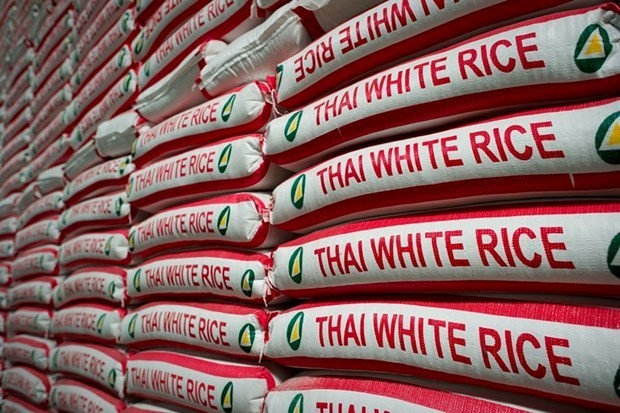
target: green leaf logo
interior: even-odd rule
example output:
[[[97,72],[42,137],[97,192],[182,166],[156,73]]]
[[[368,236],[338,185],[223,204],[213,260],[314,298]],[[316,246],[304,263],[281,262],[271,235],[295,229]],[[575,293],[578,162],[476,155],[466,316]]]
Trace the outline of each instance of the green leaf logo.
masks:
[[[129,249],[130,252],[133,252],[135,248],[135,230],[133,231],[131,231],[128,241]]]
[[[134,273],[133,280],[133,286],[135,290],[139,293],[141,292],[141,269],[139,269]]]
[[[290,117],[286,123],[285,128],[285,137],[289,142],[293,142],[297,134],[303,113],[303,111],[298,111]]]
[[[98,319],[96,323],[96,329],[98,334],[102,334],[103,329],[105,320],[106,314],[102,314]]]
[[[287,341],[290,347],[293,351],[297,351],[300,347],[302,338],[304,316],[304,312],[299,312],[292,318],[288,325],[287,330]]]
[[[255,274],[253,270],[251,269],[247,269],[249,270],[246,270],[242,277],[241,282],[241,287],[242,291],[247,297],[251,297],[252,295],[253,286],[255,279]]]
[[[288,268],[290,277],[296,284],[301,284],[302,280],[303,258],[303,247],[299,247],[294,251],[289,260]]]
[[[109,256],[111,252],[111,248],[113,237],[110,237],[107,241],[105,245],[104,252],[106,256]]]
[[[114,389],[117,377],[116,371],[113,368],[109,373],[107,377],[107,382],[110,387]]]
[[[239,345],[244,352],[249,353],[251,352],[255,337],[255,332],[256,334],[255,327],[250,323],[244,325],[240,331],[238,339]]]
[[[122,197],[118,197],[116,201],[115,202],[115,212],[116,216],[121,216],[121,210],[124,202]]]
[[[620,233],[618,233],[612,240],[608,248],[607,257],[607,261],[608,267],[611,273],[616,277],[620,278]]]
[[[620,112],[616,112],[607,117],[598,128],[595,138],[596,149],[599,156],[603,161],[609,164],[616,165],[620,165]]]
[[[303,413],[303,409],[304,399],[303,394],[299,393],[292,399],[288,411],[288,413]]]
[[[58,367],[59,361],[60,350],[55,350],[52,359],[51,368],[54,369],[55,369]]]
[[[221,402],[222,410],[226,413],[231,413],[233,409],[233,382],[228,382],[224,387],[221,396]]]
[[[142,31],[136,42],[134,46],[134,54],[136,55],[140,55],[140,54],[143,49],[145,38],[145,33],[146,32]]]
[[[143,67],[143,72],[146,77],[150,77],[150,71],[151,59],[149,58],[146,62]]]
[[[229,145],[226,145],[221,154],[219,158],[218,165],[218,169],[220,173],[224,173],[226,170],[229,164],[232,152],[232,144],[227,144]]]
[[[591,24],[581,33],[574,52],[574,60],[577,67],[584,73],[594,73],[601,69],[612,50],[612,44],[606,30],[601,26],[597,24]]]
[[[294,207],[298,209],[302,209],[303,207],[305,193],[306,177],[304,173],[294,180],[290,193],[291,201]]]
[[[279,89],[281,84],[283,72],[283,66],[282,64],[278,64],[276,68],[276,88]]]
[[[127,185],[126,192],[127,197],[129,197],[130,196],[133,189],[134,180],[131,176]]]
[[[227,122],[231,115],[236,98],[236,94],[233,94],[226,102],[222,110],[221,115],[223,122]]]
[[[128,326],[128,334],[130,337],[131,338],[135,338],[136,326],[137,319],[138,315],[136,313],[131,319]]]
[[[219,232],[222,236],[225,236],[229,226],[231,209],[230,206],[226,206],[222,211],[219,216],[217,223],[217,227]]]
[[[110,283],[107,290],[110,298],[114,298],[114,295],[116,291],[116,286],[114,282],[110,282]]]
[[[132,77],[131,71],[125,78],[122,84],[122,89],[123,93],[127,93],[129,90],[133,76]]]

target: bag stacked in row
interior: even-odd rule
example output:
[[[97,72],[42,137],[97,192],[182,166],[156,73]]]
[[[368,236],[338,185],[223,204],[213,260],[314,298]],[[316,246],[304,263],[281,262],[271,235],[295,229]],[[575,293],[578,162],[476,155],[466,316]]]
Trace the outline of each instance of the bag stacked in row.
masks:
[[[0,321],[3,412],[236,412],[481,411],[555,411],[618,408],[618,317],[620,229],[616,227],[620,142],[620,7],[597,0],[542,0],[537,2],[378,0],[217,0],[137,1],[29,0],[0,5],[0,30],[5,58],[0,64]]]

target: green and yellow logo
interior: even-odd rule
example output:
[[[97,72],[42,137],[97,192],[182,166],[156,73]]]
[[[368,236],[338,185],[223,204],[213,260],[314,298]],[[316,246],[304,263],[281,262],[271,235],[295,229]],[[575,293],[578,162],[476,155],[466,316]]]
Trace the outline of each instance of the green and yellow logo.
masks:
[[[229,145],[226,145],[221,154],[218,161],[218,169],[220,173],[224,173],[226,170],[229,164],[232,153],[232,144],[227,144]]]
[[[303,394],[299,393],[292,399],[288,411],[288,413],[303,413],[304,409],[303,410],[304,400]]]
[[[142,31],[136,41],[134,47],[134,54],[136,55],[140,55],[141,51],[143,50],[145,38],[145,33],[146,32]]]
[[[133,189],[134,181],[133,177],[130,177],[129,181],[126,188],[126,194],[128,198],[131,194]]]
[[[230,218],[231,209],[230,206],[226,206],[221,212],[217,221],[217,228],[219,232],[222,236],[225,236],[228,229]]]
[[[102,334],[103,329],[106,316],[106,314],[102,314],[97,320],[96,325],[96,330],[98,334]]]
[[[138,292],[141,292],[141,269],[139,269],[134,273],[133,280],[133,285],[134,289]]]
[[[299,312],[292,318],[288,325],[287,330],[287,339],[289,346],[293,351],[297,351],[300,347],[302,338],[302,333],[304,318],[304,312]]]
[[[143,72],[146,77],[150,77],[150,71],[151,59],[148,59],[144,65],[143,68]]]
[[[615,375],[614,382],[614,390],[617,396],[620,397],[620,367],[619,367]]]
[[[115,202],[115,212],[116,216],[121,216],[122,208],[124,202],[122,197],[118,197],[116,201]]]
[[[220,402],[221,400],[221,406],[224,413],[231,413],[233,410],[233,382],[228,382],[224,387],[222,392]]]
[[[225,103],[221,113],[222,121],[227,122],[231,115],[236,98],[237,94],[233,94]]]
[[[135,230],[133,231],[131,231],[129,236],[128,241],[129,251],[132,252],[134,251],[135,247]]]
[[[601,69],[612,50],[612,44],[606,30],[598,24],[592,24],[587,27],[580,36],[574,54],[574,60],[577,67],[584,73],[594,73]]]
[[[289,260],[288,269],[290,278],[297,284],[301,284],[302,280],[303,260],[303,247],[298,247],[291,256]]]
[[[56,300],[59,304],[60,303],[63,301],[62,291],[62,288],[59,287],[55,289],[56,295]]]
[[[33,362],[33,364],[36,357],[36,351],[34,350],[32,350],[30,354],[30,360],[34,361]]]
[[[116,383],[117,375],[116,371],[113,368],[108,374],[107,378],[107,382],[110,387],[114,388]]]
[[[121,30],[124,32],[122,33],[127,33],[129,30],[129,21],[131,18],[131,13],[129,12],[125,12],[127,13],[123,14],[123,20],[121,20]],[[139,47],[142,48],[142,46]]]
[[[281,84],[283,72],[283,66],[282,64],[278,64],[276,68],[276,89],[279,89]]]
[[[599,156],[604,162],[615,165],[620,165],[620,112],[616,112],[606,118],[598,128],[595,138],[596,149]]]
[[[241,282],[241,287],[242,291],[247,297],[251,297],[252,296],[253,286],[255,279],[255,274],[253,270],[251,269],[247,269],[249,270],[246,270],[242,277]]]
[[[251,352],[255,337],[256,331],[253,325],[248,323],[244,325],[240,331],[238,339],[239,345],[244,352],[249,353]]]
[[[125,58],[128,54],[127,50],[124,46],[120,51],[118,55],[117,54],[117,59],[116,63],[118,68],[121,68],[123,65]]]
[[[116,290],[116,286],[114,282],[110,282],[110,283],[107,290],[110,298],[114,298],[114,297]]]
[[[59,362],[60,350],[56,350],[53,355],[52,358],[51,368],[54,369],[58,367]]]
[[[104,252],[106,256],[109,256],[111,252],[111,249],[113,237],[110,237],[106,242],[104,249]]]
[[[133,76],[131,72],[125,77],[125,78],[122,84],[122,91],[123,93],[127,93],[129,90]]]
[[[137,139],[133,141],[131,149],[131,157],[134,158],[135,158],[138,144],[139,140]]]
[[[286,123],[285,128],[285,137],[289,142],[293,142],[297,134],[303,113],[303,111],[298,111],[291,116]]]
[[[130,163],[129,158],[125,157],[119,162],[119,166],[118,171],[119,176],[123,176],[126,169],[129,163]]]
[[[607,257],[607,261],[608,267],[611,273],[616,277],[620,278],[620,233],[618,233],[612,240],[608,248]]]
[[[305,193],[306,177],[304,173],[294,180],[293,184],[291,188],[290,197],[291,195],[291,201],[294,207],[298,209],[302,209],[303,207]]]
[[[136,324],[138,315],[136,313],[131,319],[128,326],[128,334],[130,337],[131,338],[135,338],[136,328]]]

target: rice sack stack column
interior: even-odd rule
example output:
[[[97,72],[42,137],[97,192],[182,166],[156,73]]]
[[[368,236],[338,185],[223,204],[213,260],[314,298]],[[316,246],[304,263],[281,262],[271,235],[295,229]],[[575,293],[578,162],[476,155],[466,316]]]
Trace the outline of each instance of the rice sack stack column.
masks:
[[[278,67],[278,97],[283,105],[297,109],[268,123],[264,148],[270,160],[298,172],[274,190],[273,224],[284,230],[308,234],[275,248],[269,282],[281,294],[310,301],[276,315],[270,322],[265,354],[270,359],[297,368],[365,371],[421,377],[451,384],[407,383],[416,389],[404,392],[402,380],[334,371],[307,373],[275,389],[267,396],[266,411],[276,411],[281,405],[296,411],[320,405],[357,409],[394,406],[408,412],[414,405],[433,408],[430,394],[418,397],[421,391],[449,391],[442,409],[458,411],[454,393],[501,405],[510,400],[514,409],[540,408],[542,399],[613,412],[619,405],[615,384],[619,362],[616,352],[607,350],[620,333],[617,310],[618,194],[615,128],[620,108],[614,95],[619,77],[620,8],[610,3],[550,15],[559,7],[575,7],[568,2],[538,3],[518,11],[503,4],[452,5],[429,12],[411,2],[388,2],[348,24],[371,36],[343,52],[347,23],[306,49],[322,50],[331,43],[338,57],[302,77],[308,62],[301,53]],[[420,24],[418,57],[378,73],[371,65],[414,36],[401,28],[392,36],[380,36],[372,22],[380,10],[418,16],[407,24]],[[474,31],[532,13],[546,14],[471,37]],[[424,38],[448,42],[460,35],[466,40],[438,51],[425,51]],[[336,91],[348,64],[365,78]],[[453,19],[469,30],[441,37]],[[494,21],[471,19],[486,7],[492,7]],[[381,393],[366,389],[381,382]]]
[[[291,237],[288,233],[273,228],[268,222],[272,201],[270,191],[290,174],[266,161],[261,149],[264,126],[272,118],[271,89],[264,80],[251,82],[216,97],[206,97],[194,89],[194,81],[205,57],[217,55],[224,46],[261,22],[267,13],[253,11],[253,1],[219,2],[206,3],[181,25],[149,56],[145,55],[139,74],[142,89],[136,110],[155,125],[142,130],[132,149],[132,161],[136,166],[127,183],[127,201],[142,211],[129,233],[129,247],[134,258],[134,265],[127,275],[127,291],[132,307],[121,325],[121,343],[139,352],[129,358],[127,376],[127,395],[201,411],[229,411],[260,412],[265,394],[289,374],[283,369],[269,364],[259,365],[266,337],[265,330],[270,313],[264,308],[282,299],[267,285],[266,276],[271,265],[269,249]],[[174,373],[176,385],[159,386],[157,377],[170,377]],[[149,43],[145,33],[143,48]]]

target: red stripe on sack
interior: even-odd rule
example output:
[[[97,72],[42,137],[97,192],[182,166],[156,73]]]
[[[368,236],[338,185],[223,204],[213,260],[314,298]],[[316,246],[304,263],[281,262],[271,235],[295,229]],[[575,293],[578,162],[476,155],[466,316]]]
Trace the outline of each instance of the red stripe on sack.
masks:
[[[183,11],[177,16],[172,19],[163,29],[163,30],[152,39],[150,48],[140,60],[144,61],[154,53],[164,40],[184,22],[199,12],[202,8],[207,7],[204,2],[198,1],[193,4]],[[162,10],[162,16],[156,23],[155,29],[152,33],[156,31],[160,22],[167,17]],[[167,3],[161,4],[158,10],[166,8],[170,6]],[[145,23],[145,27],[149,26]]]
[[[325,34],[325,30],[323,28],[320,24],[315,14],[311,11],[302,6],[292,7],[293,12],[298,15],[303,26],[306,30],[313,40],[317,39]]]
[[[207,249],[209,250],[185,252],[162,255],[148,260],[140,264],[140,267],[143,267],[160,263],[164,266],[163,262],[167,260],[178,260],[190,258],[193,259],[207,260],[212,258],[217,259],[223,259],[247,262],[260,262],[263,266],[268,267],[272,266],[272,261],[269,255],[231,250],[225,250]]]
[[[388,218],[376,218],[364,221],[348,223],[317,231],[280,245],[278,248],[296,246],[328,237],[383,228],[426,223],[485,218],[505,218],[521,216],[568,215],[575,215],[601,213],[620,213],[620,203],[612,201],[581,200],[583,201],[564,201],[553,204],[533,201],[527,204],[499,206],[495,205],[467,207],[452,211],[442,212],[435,211],[425,212],[413,215],[407,215]]]
[[[115,307],[110,305],[94,303],[84,303],[86,304],[75,305],[70,307],[66,309],[65,313],[69,313],[71,309],[72,310],[89,310],[103,311],[109,313],[114,313],[114,312],[118,313],[121,320],[128,312],[124,309]]]
[[[518,279],[501,281],[491,280],[422,281],[416,280],[396,282],[378,282],[374,280],[356,284],[297,289],[282,288],[277,290],[289,297],[299,299],[320,298],[334,296],[385,294],[404,293],[431,293],[492,292],[563,295],[575,295],[613,297],[620,297],[620,285],[614,284],[612,279],[609,284],[591,284],[575,282],[564,282],[558,281],[548,282],[542,279],[538,281],[522,281]]]
[[[131,254],[128,253],[126,258],[122,259],[104,258],[86,258],[82,259],[72,260],[60,265],[65,269],[71,269],[87,265],[108,265],[112,264],[119,265],[127,265],[131,263]]]
[[[252,240],[247,242],[240,242],[217,239],[205,240],[188,240],[166,241],[162,244],[156,245],[141,251],[134,252],[133,255],[139,257],[146,257],[167,250],[191,247],[229,246],[233,246],[239,248],[247,248],[251,249],[260,247],[266,239],[269,232],[269,223],[262,223]]]
[[[579,191],[615,190],[620,196],[620,188],[617,183],[620,179],[620,172],[610,172],[574,174],[523,175],[519,176],[484,178],[402,188],[371,193],[342,200],[311,211],[298,217],[276,225],[283,230],[294,231],[309,227],[344,216],[355,214],[360,212],[403,205],[411,205],[410,211],[415,211],[418,204],[445,201],[445,204],[439,206],[433,205],[431,208],[461,206],[468,204],[467,198],[483,197],[485,201],[508,201],[521,199],[521,194],[538,193],[548,197],[559,196],[570,196],[570,192]],[[559,192],[555,196],[552,192]]]
[[[194,309],[198,309],[211,312],[231,315],[254,316],[265,329],[267,325],[266,309],[257,308],[243,304],[215,303],[207,303],[197,302],[193,303],[183,302],[177,302],[168,300],[146,304],[136,309],[128,314],[130,316],[138,312],[158,307],[162,307],[161,311],[166,311],[165,307],[170,306],[184,307]]]
[[[148,86],[153,84],[169,74],[169,73],[166,69],[171,67],[176,68],[188,55],[192,51],[201,44],[210,40],[218,40],[240,25],[247,19],[251,18],[251,12],[252,2],[246,2],[243,6],[222,23],[202,35],[188,46],[182,46],[184,51],[165,66],[160,69],[159,73],[147,82],[142,90],[145,90]]]
[[[415,104],[402,108],[366,117],[349,123],[318,136],[312,140],[282,152],[268,156],[272,161],[283,165],[290,164],[321,153],[344,143],[353,144],[357,139],[375,133],[427,121],[436,121],[444,117],[456,116],[468,113],[487,111],[491,108],[498,108],[498,112],[503,109],[523,107],[529,105],[538,106],[548,103],[585,99],[591,99],[595,96],[609,96],[620,87],[620,74],[606,78],[570,83],[554,83],[507,88],[438,100],[431,102]],[[427,128],[423,128],[415,132],[422,132]]]
[[[76,395],[80,391],[87,391],[98,397],[102,399],[107,403],[112,404],[119,412],[123,409],[125,405],[124,401],[121,400],[103,391],[80,382],[75,380],[62,378],[54,385],[58,386],[62,386],[73,387],[77,388]],[[69,392],[73,390],[71,390],[64,390]]]
[[[265,100],[263,110],[253,119],[247,123],[229,128],[217,129],[196,134],[184,136],[171,141],[163,142],[136,158],[132,159],[137,168],[142,168],[154,161],[159,159],[165,155],[167,157],[211,143],[215,143],[215,141],[237,135],[242,135],[247,134],[253,136],[257,136],[255,132],[265,126],[271,118],[272,110],[272,105]],[[235,137],[221,142],[216,142],[219,144],[230,141],[234,141]],[[258,88],[262,91],[260,82],[256,82]]]
[[[114,266],[102,267],[96,266],[98,267],[88,267],[80,269],[70,274],[65,280],[72,280],[71,276],[87,273],[106,273],[111,275],[115,275],[123,277],[127,276],[126,275],[126,270],[122,268]]]
[[[11,404],[16,404],[26,411],[32,413],[48,413],[48,411],[40,408],[18,397],[12,395],[5,398],[5,404],[9,409]]]
[[[357,371],[364,371],[387,372],[402,375],[409,375],[436,380],[470,384],[518,393],[522,393],[551,399],[562,402],[567,402],[603,411],[617,411],[617,407],[604,404],[532,389],[506,384],[497,383],[468,376],[464,376],[452,373],[440,372],[422,368],[382,361],[338,358],[320,359],[305,357],[276,358],[279,363],[300,368],[315,368],[343,369]]]
[[[205,352],[212,356],[225,356],[232,357],[246,361],[257,361],[261,356],[247,353],[237,352],[226,350],[226,347],[211,348],[204,345],[183,343],[181,338],[171,338],[169,339],[146,339],[142,340],[134,339],[123,344],[128,348],[139,351],[154,348],[173,348],[176,350],[184,350],[192,352]]]
[[[181,195],[184,197],[191,196],[210,196],[225,192],[230,192],[251,187],[259,183],[266,176],[270,166],[269,162],[264,160],[259,168],[250,175],[246,177],[227,180],[221,180],[203,183],[195,183],[182,186],[165,189],[138,199],[130,201],[131,205],[140,208],[154,204],[163,199],[174,199]]]
[[[99,343],[110,345],[117,345],[117,339],[108,339],[103,337],[95,331],[91,332],[84,333],[62,332],[58,332],[52,335],[54,339],[61,341],[69,340],[72,341],[77,341],[92,342],[96,340]]]
[[[396,43],[390,44],[384,48],[372,53],[367,54],[320,77],[307,88],[277,103],[282,106],[290,109],[299,107],[318,97],[351,84],[355,79],[368,74],[377,72],[378,63],[397,61],[403,57],[403,51],[420,53],[440,43],[465,34],[481,30],[485,28],[513,18],[524,17],[529,14],[541,11],[545,9],[569,3],[569,0],[544,0],[535,2],[505,2],[488,7],[457,18]],[[472,38],[478,39],[516,27],[523,27],[523,23],[495,30]],[[433,53],[438,53],[471,42],[471,38]],[[356,68],[352,77],[351,67]],[[528,24],[532,24],[536,20],[531,20]]]
[[[23,344],[35,348],[45,350],[46,354],[49,354],[51,347],[49,344],[32,339],[25,336],[19,335],[21,336],[16,336],[12,338],[8,338],[5,345],[14,344]],[[9,349],[5,349],[5,351],[7,350]]]
[[[76,222],[69,225],[62,229],[60,236],[60,240],[61,244],[65,239],[78,236],[98,228],[107,227],[128,226],[132,220],[129,215],[124,217],[114,217],[114,219],[106,219],[82,221]]]
[[[121,369],[125,372],[126,364],[128,357],[124,352],[116,348],[112,348],[103,346],[96,344],[87,343],[79,342],[65,342],[60,344],[55,348],[58,350],[64,350],[68,352],[73,351],[67,347],[71,346],[75,346],[81,348],[85,348],[95,353],[100,353],[112,359],[121,364]],[[60,368],[64,367],[61,364]]]
[[[577,325],[596,328],[620,329],[620,309],[605,307],[561,304],[538,301],[523,301],[516,298],[512,299],[476,297],[465,297],[444,295],[426,297],[416,296],[408,300],[397,297],[374,299],[363,298],[358,300],[339,301],[333,300],[323,300],[318,302],[303,304],[288,310],[284,313],[291,313],[311,309],[329,307],[337,308],[346,305],[401,305],[414,307],[419,306],[433,308],[439,310],[451,310],[472,313],[478,313],[496,316]]]
[[[265,380],[268,389],[275,387],[276,383],[272,374],[267,368],[257,365],[248,366],[237,364],[231,364],[225,361],[221,362],[195,356],[187,356],[183,354],[166,351],[151,350],[138,353],[130,357],[129,362],[161,362],[166,363],[171,365],[173,369],[178,366],[196,371],[202,374],[206,374],[219,377],[254,380],[259,379]]]
[[[81,201],[85,200],[86,197],[98,191],[105,190],[106,193],[110,193],[116,190],[122,190],[126,186],[129,179],[129,174],[119,178],[118,177],[101,180],[87,186],[81,190],[74,193],[70,196],[70,198],[64,201],[67,209],[74,206]]]
[[[321,372],[319,376],[298,376],[285,382],[272,392],[275,393],[283,391],[297,392],[307,390],[319,390],[350,391],[365,394],[369,394],[401,400],[406,402],[425,406],[439,411],[446,412],[460,411],[467,412],[519,413],[524,413],[525,410],[502,404],[498,401],[489,401],[471,396],[422,386],[427,384],[408,383],[397,378],[392,379],[364,375],[356,376],[349,376],[341,375],[337,372]]]

